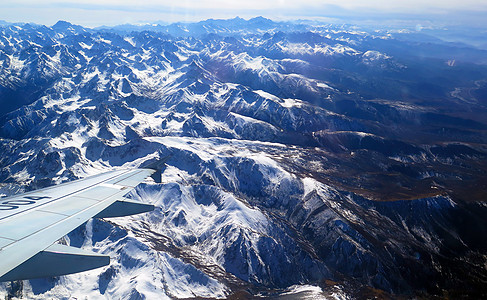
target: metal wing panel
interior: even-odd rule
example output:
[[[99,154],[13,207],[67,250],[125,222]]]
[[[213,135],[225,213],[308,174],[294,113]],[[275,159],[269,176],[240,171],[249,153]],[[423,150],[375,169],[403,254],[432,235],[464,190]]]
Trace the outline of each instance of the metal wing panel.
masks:
[[[14,242],[16,241],[14,240],[4,238],[0,238],[0,249]]]
[[[0,222],[0,277],[39,252],[44,250],[58,240],[109,206],[128,192],[133,188],[122,185],[116,185],[106,182],[122,176],[128,181],[133,175],[139,183],[152,174],[154,170],[138,169],[136,170],[129,170],[113,171],[96,176],[52,187],[38,191],[10,198],[11,199],[37,199],[34,197],[50,197],[40,199],[30,204],[25,204],[23,208],[10,209],[8,216],[4,210]],[[4,198],[0,200],[0,204],[5,202]],[[26,195],[32,198],[22,198]]]
[[[0,198],[0,221],[15,215],[42,205],[46,204],[90,188],[98,184],[118,177],[124,174],[128,176],[138,173],[137,170],[117,170],[70,182],[50,187],[29,192],[23,194],[10,197]],[[125,173],[130,172],[129,175]]]
[[[39,208],[38,211],[48,212],[62,214],[67,216],[72,215],[89,207],[101,201],[98,200],[78,197],[79,196],[73,196],[68,198],[64,201],[58,201],[48,204],[43,207]]]
[[[126,193],[130,190],[125,189],[127,188],[123,186],[105,186],[102,184],[96,186],[81,192],[75,195],[78,197],[102,201],[113,195],[113,194],[123,192],[121,193]]]
[[[28,214],[24,214],[16,216],[7,222],[0,223],[0,237],[18,241],[27,236],[37,232],[45,228],[66,218],[66,215],[45,212],[34,210]]]
[[[128,187],[132,187],[132,188],[136,186],[142,181],[146,178],[148,177],[147,172],[140,172],[140,173],[132,175],[133,176],[121,176],[107,181],[108,184],[120,185]],[[153,173],[154,173],[153,169],[148,171],[152,171],[149,175],[149,176]]]

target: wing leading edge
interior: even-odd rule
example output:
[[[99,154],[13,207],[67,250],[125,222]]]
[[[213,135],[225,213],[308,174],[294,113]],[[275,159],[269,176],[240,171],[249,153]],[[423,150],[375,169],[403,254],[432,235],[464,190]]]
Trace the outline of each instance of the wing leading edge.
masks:
[[[0,281],[20,280],[70,274],[88,270],[109,264],[109,257],[85,251],[77,248],[54,244],[58,240],[94,216],[100,218],[124,216],[153,210],[154,206],[133,201],[122,197],[145,179],[158,171],[150,169],[127,169],[113,171],[39,190],[0,199]]]

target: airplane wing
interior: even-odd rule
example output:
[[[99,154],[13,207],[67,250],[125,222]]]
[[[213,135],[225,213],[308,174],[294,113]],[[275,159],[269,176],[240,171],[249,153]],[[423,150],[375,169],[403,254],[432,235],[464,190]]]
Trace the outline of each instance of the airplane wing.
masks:
[[[0,199],[0,282],[4,281],[19,280],[64,275],[88,270],[107,265],[110,261],[109,257],[90,252],[77,248],[54,243],[67,234],[93,217],[100,218],[124,216],[153,210],[154,206],[133,201],[122,197],[148,177],[156,175],[158,171],[150,169],[126,169],[113,171],[26,193]]]

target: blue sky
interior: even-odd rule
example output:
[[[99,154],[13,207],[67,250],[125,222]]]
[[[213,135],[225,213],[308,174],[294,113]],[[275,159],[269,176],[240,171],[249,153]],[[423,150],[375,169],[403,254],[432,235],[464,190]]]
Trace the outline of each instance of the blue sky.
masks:
[[[396,19],[419,19],[437,22],[487,26],[487,0],[344,0],[247,0],[243,1],[219,0],[115,0],[87,0],[83,1],[63,0],[1,0],[0,5],[0,20],[12,22],[32,22],[41,24],[50,25],[61,19],[77,24],[90,27],[128,23],[154,22],[159,21],[170,23],[180,21],[197,21],[210,18],[232,18],[236,16],[247,18],[261,15],[275,20],[298,19],[302,18],[311,19],[341,19],[354,21],[382,21]]]

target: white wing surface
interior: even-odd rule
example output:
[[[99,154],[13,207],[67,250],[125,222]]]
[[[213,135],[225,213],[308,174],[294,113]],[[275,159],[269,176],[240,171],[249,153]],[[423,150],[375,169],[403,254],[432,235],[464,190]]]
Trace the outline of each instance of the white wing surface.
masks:
[[[154,210],[154,206],[135,202],[122,197],[146,178],[157,171],[149,169],[126,169],[113,171],[58,185],[10,197],[0,198],[0,281],[19,280],[61,275],[74,273],[91,269],[109,264],[109,257],[85,251],[77,248],[54,244],[58,240],[91,218],[116,217]]]

